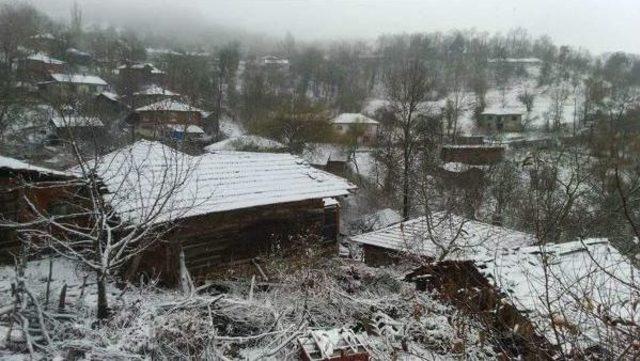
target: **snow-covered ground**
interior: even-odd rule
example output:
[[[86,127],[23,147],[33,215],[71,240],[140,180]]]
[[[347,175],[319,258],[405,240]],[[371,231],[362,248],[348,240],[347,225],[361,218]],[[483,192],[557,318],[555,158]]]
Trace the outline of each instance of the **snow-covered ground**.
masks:
[[[233,137],[239,137],[245,135],[246,131],[242,125],[228,117],[229,116],[223,116],[219,123],[220,130],[224,135],[230,138]]]
[[[389,269],[373,269],[358,263],[336,259],[326,261],[307,268],[294,270],[272,263],[263,266],[270,277],[268,282],[250,277],[216,282],[191,294],[183,294],[149,285],[142,287],[128,285],[121,289],[109,284],[109,298],[113,313],[112,318],[100,327],[95,322],[95,286],[91,281],[91,274],[71,261],[53,258],[52,300],[45,314],[57,309],[57,299],[63,284],[67,283],[67,320],[50,323],[52,344],[37,350],[36,358],[63,359],[72,354],[81,359],[183,359],[189,358],[251,360],[297,360],[299,350],[296,340],[312,330],[330,330],[343,327],[355,331],[375,360],[387,360],[396,357],[403,360],[450,360],[464,356],[470,360],[495,359],[495,355],[476,324],[466,316],[427,293],[415,291],[413,285],[402,281],[404,271]],[[48,260],[29,262],[25,279],[38,300],[43,303],[49,268]],[[13,303],[9,285],[14,279],[12,267],[0,267],[0,309]],[[28,359],[18,336],[1,346],[0,359]],[[85,276],[89,276],[83,298],[79,297]]]

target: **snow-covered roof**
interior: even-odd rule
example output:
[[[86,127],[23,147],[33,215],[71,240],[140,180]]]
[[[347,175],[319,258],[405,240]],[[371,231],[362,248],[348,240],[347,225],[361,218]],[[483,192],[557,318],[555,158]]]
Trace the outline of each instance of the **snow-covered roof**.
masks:
[[[72,116],[55,116],[51,118],[51,121],[56,128],[84,127],[103,127],[104,125],[102,121],[98,118],[94,117]]]
[[[364,115],[359,113],[343,113],[335,117],[331,122],[334,124],[379,124],[379,122]]]
[[[167,111],[178,112],[198,112],[202,113],[202,110],[177,100],[173,99],[165,99],[155,103],[135,109],[137,110],[134,111],[139,112]]]
[[[166,124],[166,126],[174,131],[179,132],[190,134],[204,134],[205,132],[202,128],[196,125],[171,124]]]
[[[28,60],[41,62],[43,63],[57,65],[64,65],[65,63],[64,61],[54,58],[48,56],[42,53],[38,53],[27,57]]]
[[[482,113],[482,115],[522,115],[526,113],[526,108],[522,107],[506,107],[494,106],[492,107],[487,107]]]
[[[113,92],[103,91],[105,92],[101,92],[100,94],[109,99],[113,101],[120,101],[120,96],[117,94]]]
[[[53,34],[49,33],[39,33],[41,34],[37,34],[31,37],[33,39],[40,39],[55,40],[56,38]]]
[[[508,249],[527,246],[534,244],[536,239],[533,235],[477,221],[470,220],[456,215],[439,212],[429,217],[421,217],[403,222],[375,231],[351,237],[352,242],[384,248],[416,255],[438,258],[446,252],[448,259],[474,259],[479,256],[494,253],[501,249]]]
[[[259,150],[278,150],[287,148],[284,145],[276,141],[266,138],[254,135],[241,135],[243,136],[232,137],[212,144],[205,147],[205,150],[209,152],[225,150],[241,150],[249,148],[253,148]]]
[[[268,55],[270,56],[265,56],[261,58],[261,61],[265,64],[274,64],[285,65],[289,64],[289,60],[285,58],[281,58],[276,56]]]
[[[442,165],[442,169],[443,169],[449,172],[455,173],[459,173],[467,171],[473,168],[485,170],[489,168],[489,166],[483,165],[471,165],[463,163],[457,162],[447,162]]]
[[[530,58],[503,58],[489,59],[488,62],[491,63],[511,63],[530,64],[541,64],[542,60],[538,58],[532,57]]]
[[[151,55],[183,55],[183,54],[176,51],[170,49],[160,48],[146,48],[146,52]]]
[[[619,320],[621,328],[624,321],[640,322],[640,313],[636,312],[633,300],[638,300],[640,295],[633,285],[637,285],[638,270],[605,239],[588,239],[588,240],[521,248],[498,253],[485,259],[476,261],[481,272],[485,273],[493,283],[503,291],[518,309],[527,314],[534,323],[541,328],[551,342],[558,344],[551,326],[550,313],[566,321],[569,329],[577,328],[577,335],[570,332],[562,336],[579,338],[578,342],[587,347],[598,343],[600,335],[605,335],[610,331],[611,324],[602,320]],[[543,255],[547,257],[546,280]],[[546,304],[547,295],[551,305]],[[561,333],[568,329],[560,327]]]
[[[78,56],[87,57],[91,57],[91,54],[87,52],[74,48],[69,48],[65,50],[67,53],[72,54]]]
[[[134,93],[134,95],[157,95],[174,96],[178,96],[179,94],[163,88],[155,84],[149,85],[151,86],[146,87],[140,91]]]
[[[441,148],[455,149],[486,149],[503,148],[504,150],[504,146],[499,145],[495,144],[445,144],[441,146],[443,147]]]
[[[153,205],[157,199],[166,200],[167,205],[158,218],[153,217],[155,222],[258,206],[347,195],[355,186],[344,179],[316,169],[299,158],[289,154],[234,152],[223,151],[194,157],[177,151],[158,142],[140,141],[132,145],[102,157],[98,161],[98,174],[111,193],[107,198],[115,209],[125,218],[135,222],[146,219],[150,212],[159,211]],[[178,179],[179,184],[173,183],[162,182],[163,179]]]
[[[107,82],[99,77],[94,75],[72,74],[66,74],[56,73],[51,75],[55,81],[69,83],[86,84],[107,86]]]
[[[65,172],[54,170],[47,168],[35,166],[13,158],[2,156],[0,154],[0,169],[5,169],[19,171],[26,171],[35,172],[43,174],[50,175],[69,176],[69,174]]]

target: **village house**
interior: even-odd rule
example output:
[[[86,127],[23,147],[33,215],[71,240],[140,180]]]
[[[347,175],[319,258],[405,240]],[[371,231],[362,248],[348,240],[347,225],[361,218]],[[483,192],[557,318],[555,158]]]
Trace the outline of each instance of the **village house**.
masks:
[[[113,92],[108,91],[104,91],[96,96],[94,105],[95,105],[96,114],[100,114],[101,117],[115,118],[121,115],[129,110],[129,107],[123,102],[121,97],[117,94]]]
[[[548,356],[560,350],[576,359],[606,359],[609,354],[617,354],[631,342],[640,317],[632,305],[637,292],[633,280],[639,276],[638,271],[632,263],[605,239],[586,239],[558,244],[549,244],[500,250],[492,254],[485,254],[466,261],[448,261],[424,266],[408,275],[407,280],[415,282],[419,290],[437,291],[442,297],[468,312],[473,312],[494,329],[517,333],[520,337],[512,338],[515,348],[524,349],[534,353],[537,348]],[[631,331],[627,334],[618,332],[621,325],[626,325]]]
[[[29,39],[28,46],[35,51],[50,54],[54,53],[62,47],[62,41],[54,35],[50,33],[42,33],[31,36]]]
[[[204,128],[203,114],[202,110],[177,100],[171,99],[164,100],[135,109],[127,118],[127,122],[135,127],[136,133],[152,139],[167,138],[178,140],[183,140],[190,137],[193,139],[201,139],[205,133]]]
[[[523,117],[526,113],[526,109],[501,107],[488,107],[479,115],[479,123],[480,127],[489,132],[517,132],[522,131],[524,126],[523,121]]]
[[[131,96],[126,97],[125,102],[133,108],[138,108],[165,100],[173,100],[178,101],[180,97],[180,94],[171,91],[160,86],[156,84],[152,84],[143,87],[141,90],[132,93]]]
[[[41,53],[37,53],[19,61],[18,68],[18,72],[20,79],[31,81],[46,81],[52,73],[64,73],[67,64],[61,60],[53,58]]]
[[[333,127],[340,136],[345,137],[355,136],[357,144],[360,145],[369,146],[374,144],[377,138],[378,132],[379,122],[364,115],[359,113],[343,113],[331,120]]]
[[[17,229],[6,225],[11,222],[18,223],[26,222],[36,218],[31,207],[28,202],[32,204],[38,212],[53,214],[63,213],[68,206],[66,200],[68,185],[64,182],[72,177],[68,173],[32,165],[16,159],[0,156],[0,263],[9,263],[13,264],[14,260],[13,256],[19,253],[21,244],[18,235]]]
[[[258,64],[263,67],[285,71],[289,70],[290,63],[288,59],[275,56],[271,55],[267,55],[260,58]]]
[[[77,66],[86,67],[90,65],[93,61],[93,57],[90,53],[74,48],[69,48],[65,50],[65,56],[68,61],[72,64]]]
[[[80,95],[96,95],[106,90],[108,86],[108,83],[99,77],[94,75],[74,74],[53,73],[49,75],[51,80],[39,83],[38,86],[50,96],[71,95],[69,94]]]
[[[438,212],[429,217],[421,217],[400,223],[372,232],[350,237],[349,241],[361,248],[365,262],[373,267],[401,262],[405,264],[408,257],[424,264],[407,276],[407,280],[415,282],[419,290],[437,291],[440,297],[475,315],[491,328],[507,334],[517,334],[519,337],[509,337],[507,346],[516,350],[527,359],[536,359],[536,355],[550,355],[561,347],[566,354],[600,356],[608,355],[607,347],[615,347],[616,340],[606,339],[618,324],[637,325],[640,317],[630,304],[636,290],[633,284],[638,272],[631,262],[605,239],[588,239],[558,244],[539,244],[535,236],[521,232]],[[592,311],[603,308],[607,310],[606,315]]]
[[[134,262],[135,268],[128,273],[144,272],[152,276],[158,276],[168,284],[176,284],[180,252],[184,252],[185,262],[189,270],[196,278],[231,264],[246,263],[258,255],[277,250],[284,250],[311,242],[317,242],[323,237],[334,241],[339,224],[339,209],[333,198],[346,196],[356,187],[343,179],[311,167],[301,159],[289,154],[234,152],[224,151],[192,156],[174,150],[158,142],[139,141],[127,148],[102,157],[98,161],[98,174],[108,190],[106,196],[120,217],[134,223],[149,211],[155,196],[162,194],[162,186],[155,184],[176,163],[185,176],[180,187],[170,193],[166,208],[159,213],[156,222],[169,222],[177,227],[166,236],[165,241]],[[133,174],[111,165],[129,163],[138,171]]]
[[[158,84],[162,85],[166,83],[166,73],[150,63],[126,63],[117,68],[119,78],[118,85],[119,87],[118,92],[124,96],[128,96],[144,88],[153,84]]]
[[[441,182],[442,186],[449,189],[454,189],[464,192],[464,201],[459,203],[464,209],[465,215],[472,218],[482,203],[484,192],[484,188],[487,182],[486,179],[488,172],[504,159],[505,152],[505,148],[501,146],[489,145],[470,145],[450,144],[442,146],[440,155],[442,163],[437,169],[436,175]],[[500,220],[496,218],[495,222],[499,224]]]
[[[53,139],[55,143],[62,141],[75,140],[96,141],[101,142],[105,135],[105,127],[102,121],[97,117],[73,115],[53,115],[49,121],[50,128],[54,137]]]

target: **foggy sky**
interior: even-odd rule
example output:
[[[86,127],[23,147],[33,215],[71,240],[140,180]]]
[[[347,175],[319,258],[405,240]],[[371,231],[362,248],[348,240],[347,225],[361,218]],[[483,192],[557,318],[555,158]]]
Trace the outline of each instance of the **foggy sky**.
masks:
[[[447,31],[453,29],[473,29],[492,32],[507,32],[510,28],[523,27],[535,36],[543,34],[549,34],[556,43],[583,47],[595,53],[614,51],[640,52],[640,0],[395,0],[77,0],[88,21],[100,23],[145,19],[157,22],[203,22],[281,37],[289,30],[298,40],[313,40],[374,38],[383,33],[419,32],[426,31]],[[67,17],[73,0],[30,0],[32,4],[57,18]]]

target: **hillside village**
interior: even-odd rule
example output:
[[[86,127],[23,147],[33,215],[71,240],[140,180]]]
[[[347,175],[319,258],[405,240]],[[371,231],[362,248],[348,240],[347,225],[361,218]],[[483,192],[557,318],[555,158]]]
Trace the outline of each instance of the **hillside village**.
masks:
[[[293,35],[272,43],[182,44],[116,29],[86,25],[76,4],[69,23],[61,23],[25,3],[0,5],[0,359],[108,360],[163,359],[354,361],[359,360],[634,360],[640,356],[640,167],[640,56],[623,53],[598,55],[531,36],[520,28],[504,35],[468,31],[380,36],[375,42],[297,43]]]

